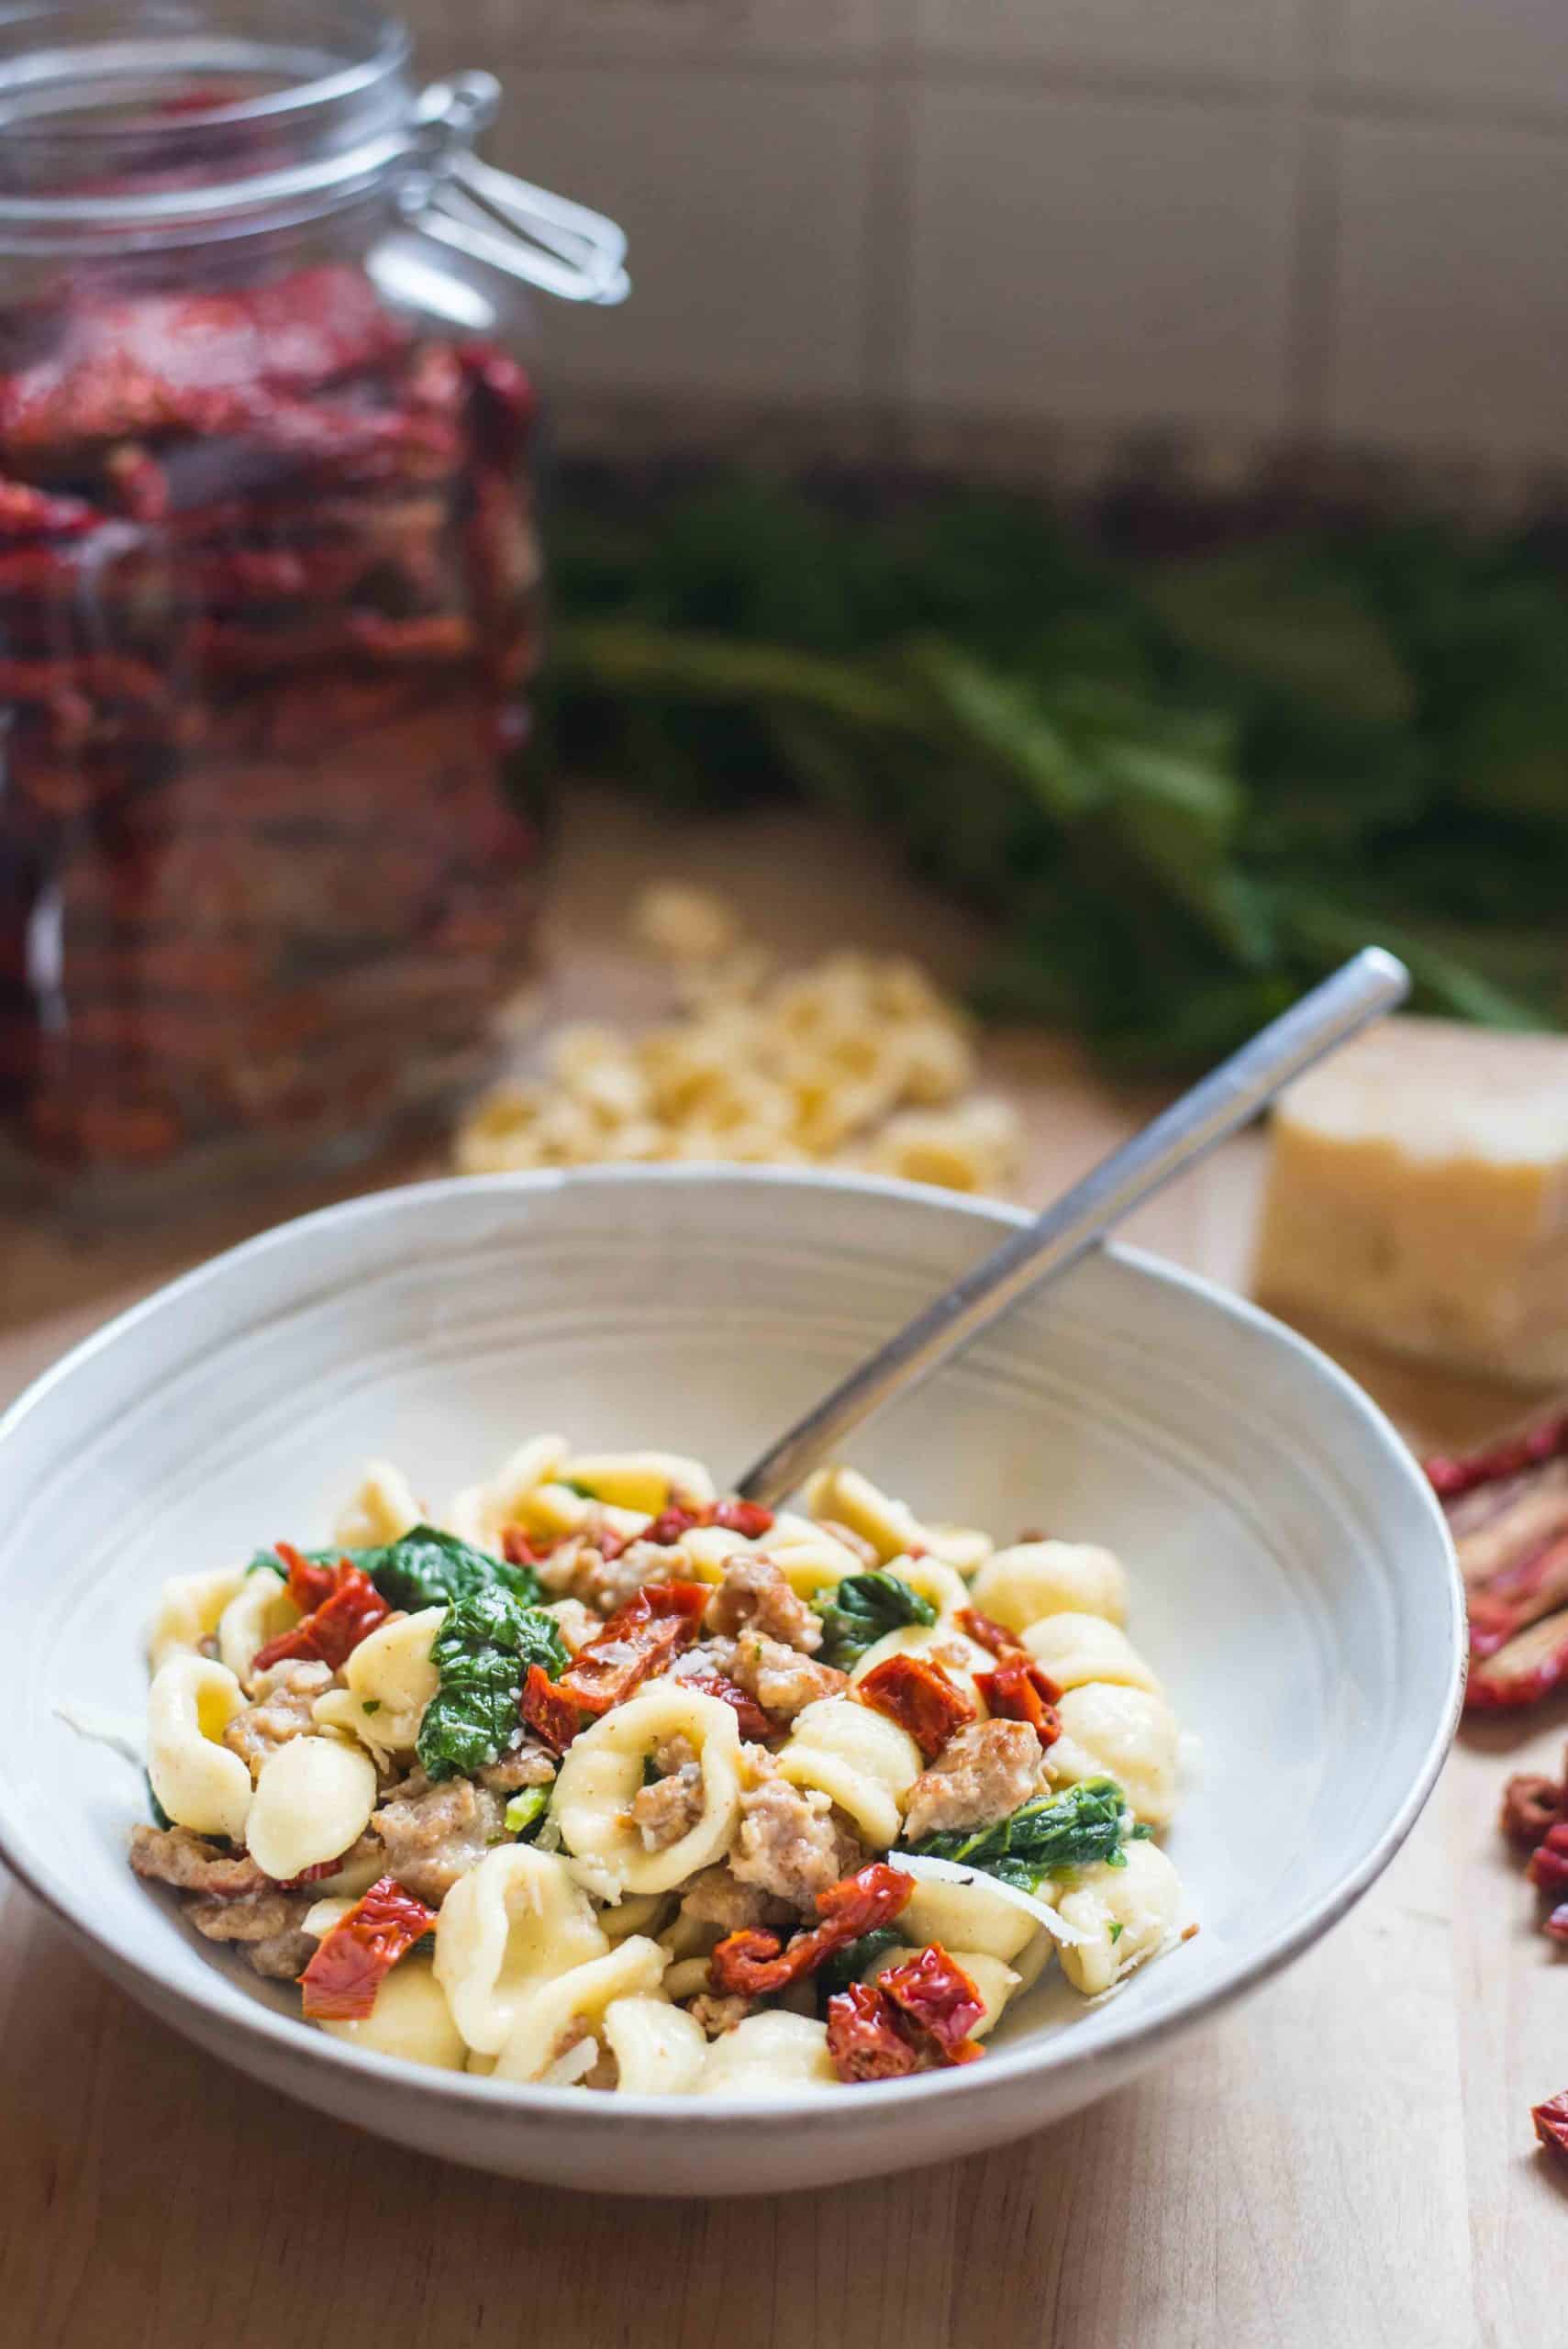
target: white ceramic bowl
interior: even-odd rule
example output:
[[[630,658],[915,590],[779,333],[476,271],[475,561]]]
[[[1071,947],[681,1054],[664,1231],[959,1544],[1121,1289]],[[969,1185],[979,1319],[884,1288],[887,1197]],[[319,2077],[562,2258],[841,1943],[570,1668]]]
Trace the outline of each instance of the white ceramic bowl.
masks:
[[[729,1477],[828,1385],[1019,1218],[906,1186],[714,1169],[634,1170],[439,1183],[360,1199],[273,1230],[172,1286],[87,1341],[35,1386],[0,1427],[0,1852],[101,1965],[177,2029],[268,2083],[399,2142],[518,2176],[650,2194],[721,2194],[822,2184],[965,2153],[1029,2132],[1119,2085],[1175,2037],[1309,1945],[1374,1879],[1417,1818],[1451,1740],[1461,1688],[1462,1603],[1441,1517],[1407,1453],[1371,1402],[1319,1353],[1250,1307],[1145,1257],[1113,1250],[1089,1261],[865,1432],[852,1457],[920,1510],[1009,1532],[1027,1523],[1112,1544],[1130,1567],[1134,1632],[1202,1749],[1170,1842],[1202,1932],[1093,2009],[1059,1987],[1022,2002],[982,2063],[907,2081],[811,2092],[765,2109],[505,2086],[367,2054],[301,2024],[293,2002],[185,1928],[173,1899],[132,1879],[124,1854],[145,1798],[137,1770],[61,1724],[61,1701],[139,1715],[146,1687],[140,1639],[162,1575],[237,1558],[265,1540],[321,1537],[367,1455],[391,1454],[434,1497],[489,1470],[526,1431],[554,1424],[596,1448],[636,1442],[699,1453]]]

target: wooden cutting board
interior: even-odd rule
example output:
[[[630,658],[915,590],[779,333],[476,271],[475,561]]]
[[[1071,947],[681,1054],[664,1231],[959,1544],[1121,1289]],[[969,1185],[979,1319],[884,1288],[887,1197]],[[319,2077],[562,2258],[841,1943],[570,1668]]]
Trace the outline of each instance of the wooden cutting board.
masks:
[[[510,2349],[521,2341],[561,2349],[806,2349],[817,2343],[858,2348],[1363,2349],[1540,2349],[1568,2322],[1568,2176],[1534,2153],[1527,2106],[1568,2084],[1568,1969],[1530,1925],[1534,1904],[1495,1832],[1499,1787],[1510,1767],[1559,1765],[1568,1703],[1522,1724],[1466,1731],[1407,1849],[1350,1918],[1285,1976],[1176,2049],[1133,2087],[1036,2138],[977,2159],[819,2195],[698,2206],[595,2200],[506,2183],[401,2153],[257,2087],[190,2047],[101,1980],[57,1927],[0,1874],[0,2349]],[[687,832],[589,790],[576,796],[558,893],[551,1010],[593,1017],[637,1007],[641,969],[617,935],[617,910],[649,874],[679,871],[759,902],[758,934],[797,955],[851,941],[907,948],[951,974],[965,968],[974,940],[962,919],[911,889],[874,841],[806,819],[771,818]],[[88,1328],[210,1249],[333,1193],[322,1188],[183,1223],[177,1236],[71,1243],[0,1219],[0,1402]],[[1155,1097],[1108,1089],[1067,1042],[1028,1036],[996,1041],[989,1073],[1024,1111],[1029,1142],[1025,1197],[1042,1202],[1146,1114]],[[1224,1281],[1242,1280],[1262,1159],[1257,1136],[1241,1140],[1140,1219],[1130,1237]],[[1495,1392],[1343,1353],[1416,1442],[1462,1442],[1515,1408]],[[404,1159],[377,1176],[402,1180],[431,1164]]]

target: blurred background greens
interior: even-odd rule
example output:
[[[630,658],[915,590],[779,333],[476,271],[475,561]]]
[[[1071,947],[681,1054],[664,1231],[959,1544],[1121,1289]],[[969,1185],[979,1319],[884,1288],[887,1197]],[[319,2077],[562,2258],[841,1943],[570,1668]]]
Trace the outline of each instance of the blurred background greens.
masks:
[[[897,839],[918,872],[990,915],[996,944],[974,990],[981,1010],[1074,1025],[1110,1063],[1169,1072],[1212,1059],[1372,934],[1407,959],[1425,1010],[1512,1029],[1560,1027],[1568,1012],[1568,584],[1549,533],[1481,537],[1445,523],[1406,520],[1181,543],[1192,531],[1071,526],[1031,496],[959,489],[876,495],[833,482],[805,487],[724,471],[642,486],[581,466],[568,470],[551,532],[555,612],[547,721],[562,761],[691,808],[784,794],[866,819]]]

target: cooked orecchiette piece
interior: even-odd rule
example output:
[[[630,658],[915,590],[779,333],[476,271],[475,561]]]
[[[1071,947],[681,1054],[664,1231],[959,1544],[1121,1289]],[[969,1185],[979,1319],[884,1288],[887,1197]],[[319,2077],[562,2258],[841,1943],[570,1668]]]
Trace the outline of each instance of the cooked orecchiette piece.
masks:
[[[364,2048],[432,2067],[463,2070],[468,2052],[430,1965],[415,1957],[396,1966],[380,1984],[372,2013],[362,2020],[325,2021],[317,2026],[331,2035]]]
[[[724,1854],[733,1835],[740,1810],[740,1737],[736,1715],[729,1706],[680,1681],[662,1676],[603,1716],[568,1748],[556,1781],[551,1810],[566,1850],[591,1869],[595,1889],[620,1887],[634,1894],[664,1892]],[[677,1737],[687,1741],[700,1770],[699,1809],[690,1828],[662,1849],[649,1849],[630,1809],[643,1785],[643,1763]]]
[[[613,1943],[635,1934],[643,1934],[658,1938],[666,1917],[673,1904],[672,1895],[648,1894],[626,1898],[597,1911],[597,1921],[608,1943]]]
[[[422,1510],[407,1479],[395,1465],[384,1460],[368,1463],[356,1492],[339,1514],[332,1530],[334,1542],[350,1548],[376,1546],[395,1542],[421,1521]]]
[[[431,1646],[447,1610],[438,1605],[386,1623],[369,1635],[350,1655],[343,1668],[347,1688],[328,1690],[312,1709],[317,1723],[350,1733],[380,1758],[386,1759],[413,1751],[424,1711],[439,1687],[439,1675],[431,1659]]]
[[[676,1959],[667,1964],[662,1985],[663,1994],[672,2000],[695,1998],[711,1988],[708,1956],[701,1955]]]
[[[1050,1540],[1020,1543],[994,1553],[980,1569],[972,1586],[973,1605],[1009,1629],[1020,1632],[1041,1617],[1067,1610],[1087,1612],[1120,1623],[1126,1618],[1126,1575],[1116,1555],[1100,1546]]]
[[[595,1919],[591,1904],[561,1856],[517,1843],[500,1845],[454,1884],[439,1911],[433,1967],[466,2044],[483,2054],[498,2054],[524,2001],[538,1986],[604,1954],[609,1945]]]
[[[805,1507],[813,1519],[825,1519],[843,1525],[871,1542],[884,1564],[912,1548],[929,1548],[928,1533],[906,1504],[885,1494],[857,1470],[840,1466],[819,1471],[808,1480],[804,1496]]]
[[[564,1436],[546,1434],[531,1438],[513,1452],[494,1476],[483,1485],[468,1487],[455,1497],[445,1513],[446,1527],[462,1539],[492,1551],[498,1548],[504,1527],[519,1520],[529,1497],[542,1485],[552,1484],[562,1475],[570,1447]]]
[[[984,1954],[1004,1963],[1014,1964],[1041,1928],[1030,1915],[991,1886],[978,1872],[967,1884],[917,1877],[914,1892],[898,1919],[897,1929],[903,1940],[919,1947],[935,1943],[951,1951],[962,1947]]]
[[[1099,1864],[1082,1869],[1058,1904],[1062,1919],[1091,1937],[1085,1942],[1062,1945],[1060,1954],[1063,1972],[1077,1989],[1088,1996],[1099,1994],[1162,1946],[1177,1923],[1182,1891],[1176,1870],[1165,1854],[1150,1841],[1140,1841],[1127,1846],[1125,1867]]]
[[[984,2003],[984,2012],[969,2035],[978,2040],[992,2032],[1007,2002],[1019,1987],[1020,1976],[1013,1967],[989,1953],[944,1945],[953,1963],[968,1976]],[[861,1979],[871,1984],[897,1965],[910,1962],[913,1945],[891,1948],[875,1955],[862,1971]]]
[[[249,1688],[252,1661],[261,1647],[293,1627],[300,1619],[299,1610],[289,1597],[282,1576],[264,1567],[245,1575],[241,1588],[224,1609],[217,1627],[219,1660]]]
[[[250,1775],[245,1761],[221,1742],[228,1722],[247,1703],[237,1676],[223,1664],[194,1654],[173,1653],[152,1679],[148,1706],[147,1767],[154,1796],[172,1822],[200,1834],[242,1838],[252,1800]]]
[[[150,1670],[155,1675],[171,1657],[182,1653],[193,1653],[216,1632],[224,1611],[242,1591],[247,1578],[242,1567],[233,1567],[172,1577],[163,1584],[158,1612],[149,1636],[148,1650]]]
[[[708,2042],[701,2026],[688,2012],[662,1997],[641,1995],[615,1998],[603,2011],[602,2036],[617,2065],[618,2090],[632,2094],[689,2094],[695,2089],[705,2067]]]
[[[849,1575],[864,1570],[862,1558],[828,1529],[791,1512],[781,1513],[759,1546],[780,1569],[797,1596],[809,1599]]]
[[[1022,1632],[1022,1644],[1064,1690],[1090,1682],[1118,1683],[1160,1693],[1160,1683],[1118,1627],[1103,1617],[1078,1611],[1067,1611],[1045,1617]]]
[[[676,1497],[706,1504],[717,1497],[710,1472],[700,1461],[682,1455],[652,1451],[572,1456],[566,1473],[572,1483],[585,1486],[595,1500],[655,1516]]]
[[[880,1712],[851,1699],[835,1696],[812,1702],[796,1716],[790,1739],[777,1756],[780,1773],[794,1785],[821,1791],[855,1822],[869,1844],[882,1850],[896,1841],[901,1824],[901,1807],[923,1765],[919,1749],[905,1731]]]
[[[1156,1828],[1169,1820],[1175,1805],[1178,1732],[1176,1719],[1162,1697],[1144,1689],[1108,1683],[1088,1683],[1065,1692],[1058,1709],[1062,1733],[1048,1753],[1048,1766],[1053,1778],[1069,1783],[1106,1775],[1118,1782],[1138,1819]]]
[[[996,1658],[967,1636],[952,1623],[940,1621],[934,1625],[902,1625],[877,1641],[851,1669],[851,1683],[857,1684],[892,1655],[905,1653],[924,1656],[937,1663],[971,1698],[982,1718],[988,1710],[974,1683],[975,1675],[994,1670]]]
[[[940,1615],[950,1617],[971,1603],[969,1588],[956,1570],[931,1556],[915,1558],[901,1553],[888,1562],[884,1570],[897,1576],[937,1609]]]
[[[334,1736],[306,1734],[276,1747],[261,1764],[245,1826],[246,1847],[264,1874],[285,1882],[347,1852],[364,1831],[377,1799],[376,1771],[371,1758],[358,1747]]]
[[[696,2092],[701,2096],[762,2098],[790,2095],[803,2088],[834,2087],[839,2081],[827,2047],[827,2032],[824,2023],[779,2009],[750,2016],[710,2045]]]
[[[995,1544],[983,1530],[958,1525],[939,1524],[927,1527],[925,1538],[930,1555],[967,1577],[971,1577],[993,1553]]]
[[[757,1552],[762,1544],[725,1527],[695,1527],[687,1531],[675,1547],[684,1563],[682,1570],[687,1578],[717,1584],[722,1579],[726,1564],[737,1555]]]
[[[509,2032],[496,2057],[495,2076],[517,2081],[539,2081],[552,2069],[564,2051],[563,2043],[583,2041],[601,2030],[606,2010],[616,2001],[656,1993],[664,1969],[663,1953],[647,1937],[632,1936],[607,1953],[530,1989],[518,2001]]]

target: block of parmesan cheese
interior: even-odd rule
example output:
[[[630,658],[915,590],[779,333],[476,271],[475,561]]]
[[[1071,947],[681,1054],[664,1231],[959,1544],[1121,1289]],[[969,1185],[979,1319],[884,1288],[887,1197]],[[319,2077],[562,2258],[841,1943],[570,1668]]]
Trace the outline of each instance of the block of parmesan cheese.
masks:
[[[1568,1380],[1568,1037],[1500,1033],[1426,1019],[1385,1019],[1290,1088],[1273,1115],[1270,1169],[1252,1282],[1259,1301],[1285,1312],[1306,1312],[1398,1352],[1526,1383]]]

